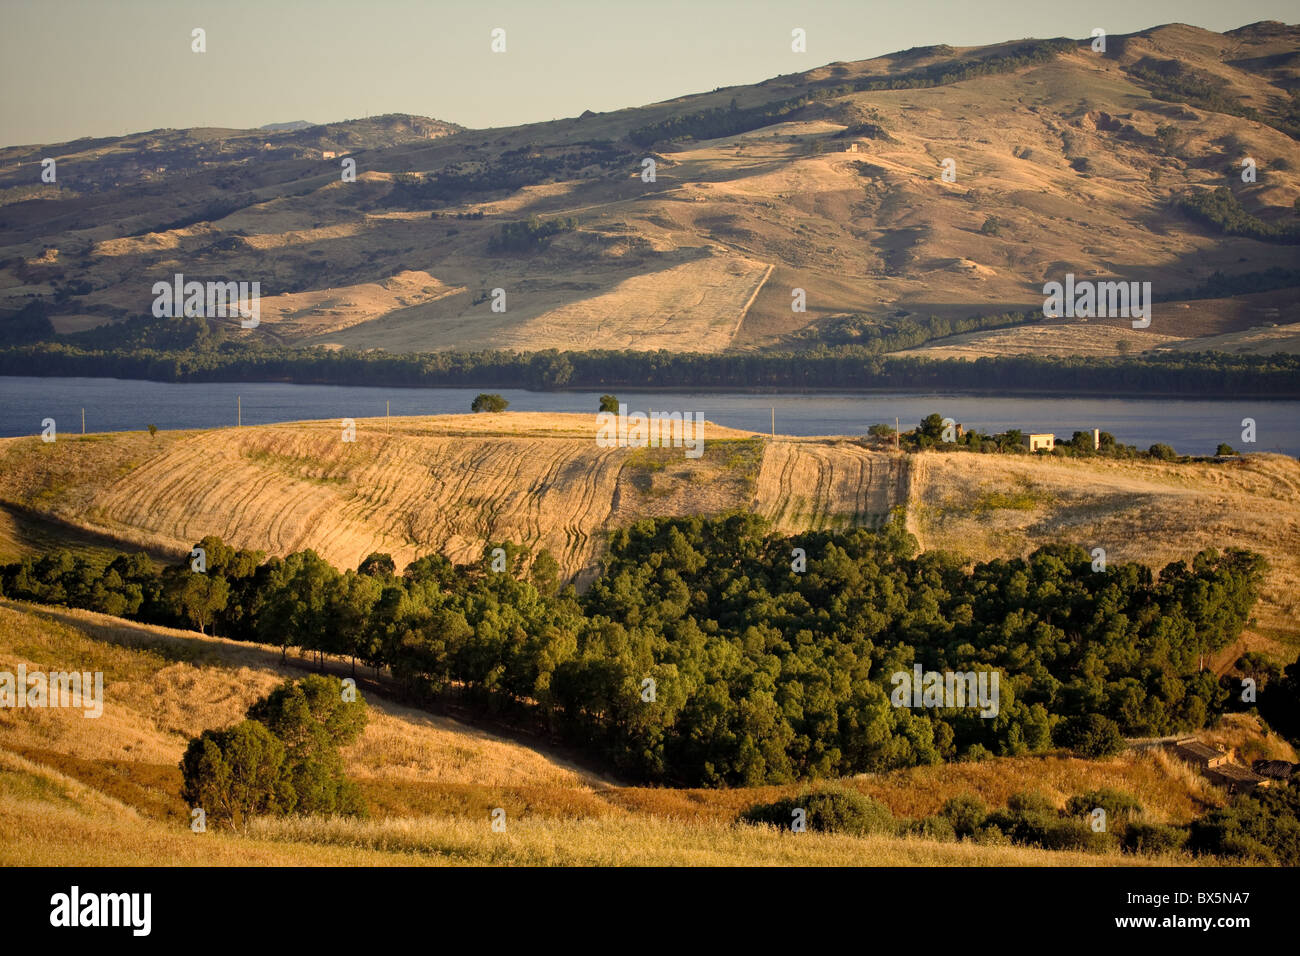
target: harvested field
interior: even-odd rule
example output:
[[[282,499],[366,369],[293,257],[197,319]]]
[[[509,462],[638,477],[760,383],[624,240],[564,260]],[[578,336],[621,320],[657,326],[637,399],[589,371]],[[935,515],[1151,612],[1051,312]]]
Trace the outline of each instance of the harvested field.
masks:
[[[400,567],[422,554],[441,552],[462,563],[479,559],[488,542],[510,540],[553,553],[564,575],[582,584],[595,572],[608,532],[646,517],[753,511],[785,532],[881,525],[892,508],[904,504],[923,547],[957,550],[976,560],[1023,553],[1057,540],[1106,549],[1109,561],[1141,561],[1158,569],[1207,547],[1242,546],[1261,551],[1272,563],[1250,640],[1294,642],[1300,598],[1300,463],[1283,455],[1253,454],[1235,463],[1180,463],[940,453],[898,456],[844,438],[770,438],[708,424],[701,458],[690,459],[678,448],[598,448],[593,416],[527,413],[357,420],[356,442],[344,442],[339,422],[309,422],[195,432],[70,436],[48,446],[35,437],[0,440],[0,505],[22,510],[23,523],[0,522],[0,543],[11,555],[45,549],[66,533],[69,546],[97,551],[112,543],[180,554],[206,535],[276,555],[311,547],[338,567],[354,567],[371,551],[390,552]]]
[[[1244,547],[1263,553],[1271,566],[1256,613],[1262,631],[1289,634],[1294,642],[1300,601],[1300,461],[1281,455],[1253,454],[1235,463],[1165,463],[1145,461],[1047,459],[1025,456],[929,453],[913,456],[909,525],[924,547],[954,550],[980,560],[1026,553],[1053,540],[1106,549],[1107,561],[1140,561],[1158,570],[1171,561],[1187,559],[1203,548]]]

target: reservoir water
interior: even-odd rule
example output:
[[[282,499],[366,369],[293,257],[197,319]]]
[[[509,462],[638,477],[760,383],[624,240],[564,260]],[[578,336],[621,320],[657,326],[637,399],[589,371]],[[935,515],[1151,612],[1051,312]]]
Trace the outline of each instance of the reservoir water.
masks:
[[[702,412],[708,420],[732,427],[768,433],[774,408],[777,433],[800,435],[863,435],[871,424],[899,422],[905,430],[933,411],[988,434],[1015,428],[1069,438],[1075,430],[1103,429],[1121,442],[1145,449],[1155,442],[1165,442],[1184,454],[1212,454],[1221,441],[1241,451],[1275,451],[1300,456],[1300,402],[1280,400],[1193,400],[1174,398],[1029,397],[931,393],[761,393],[615,390],[630,411]],[[316,419],[381,417],[387,400],[394,416],[465,413],[480,388],[396,388],[264,383],[172,383],[96,378],[0,377],[0,437],[40,434],[44,418],[54,418],[59,432],[79,433],[83,407],[87,432],[143,430],[151,423],[164,430],[234,426],[238,396],[245,425]],[[596,413],[599,391],[535,392],[503,388],[511,410]],[[1255,444],[1242,443],[1244,418],[1256,421]]]

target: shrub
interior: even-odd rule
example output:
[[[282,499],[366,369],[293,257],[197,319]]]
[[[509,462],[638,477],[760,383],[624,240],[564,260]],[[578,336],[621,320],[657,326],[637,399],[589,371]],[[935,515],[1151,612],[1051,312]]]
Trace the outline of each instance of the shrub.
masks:
[[[796,809],[804,809],[806,825],[809,831],[847,834],[861,836],[873,833],[895,832],[897,825],[890,810],[878,801],[849,789],[836,788],[804,793],[797,797],[783,798],[772,803],[750,806],[739,818],[742,822],[773,825],[783,829],[790,829]]]
[[[1124,741],[1116,722],[1100,714],[1087,714],[1068,717],[1055,728],[1054,736],[1057,744],[1070,750],[1077,756],[1088,758],[1100,758],[1114,755],[1124,747]]]
[[[977,797],[970,794],[964,794],[947,800],[940,812],[941,816],[948,820],[956,835],[966,837],[974,835],[984,823],[988,815],[987,806]]]
[[[1141,823],[1131,823],[1125,828],[1123,842],[1125,850],[1130,852],[1155,854],[1179,850],[1188,842],[1189,834],[1187,830],[1169,825]]]
[[[211,823],[231,827],[242,826],[254,815],[291,812],[298,801],[285,763],[285,747],[263,724],[254,720],[246,720],[230,729],[207,730],[190,742],[180,764],[183,777],[182,797],[191,808],[201,808]]]
[[[1231,806],[1213,811],[1191,824],[1189,845],[1198,852],[1229,856],[1237,856],[1290,866],[1300,865],[1300,785],[1291,784],[1259,790],[1234,802]]]
[[[598,411],[617,414],[619,410],[619,402],[616,396],[607,394],[600,397],[599,407]]]
[[[907,828],[909,833],[929,839],[941,841],[953,841],[957,840],[957,834],[953,825],[947,817],[941,815],[928,817],[912,822]]]
[[[1139,802],[1131,794],[1111,788],[1104,788],[1069,797],[1066,804],[1066,813],[1073,817],[1086,816],[1099,807],[1105,811],[1108,825],[1116,821],[1136,819],[1144,812]]]

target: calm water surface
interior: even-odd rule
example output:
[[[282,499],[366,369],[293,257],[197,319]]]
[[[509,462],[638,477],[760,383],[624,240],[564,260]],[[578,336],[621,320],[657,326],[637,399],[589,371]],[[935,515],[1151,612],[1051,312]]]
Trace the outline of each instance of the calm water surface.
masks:
[[[709,420],[731,427],[768,432],[773,408],[778,432],[797,435],[863,434],[872,423],[900,421],[905,430],[933,411],[990,434],[1011,428],[1056,433],[1061,439],[1094,427],[1113,433],[1118,441],[1145,448],[1159,440],[1186,454],[1210,454],[1224,441],[1243,451],[1277,451],[1300,456],[1300,401],[994,397],[961,394],[879,394],[617,391],[618,397],[634,411],[660,410],[704,413]],[[152,423],[161,429],[204,428],[235,425],[237,395],[242,403],[242,421],[247,425],[311,419],[382,417],[388,400],[393,415],[466,413],[478,388],[398,388],[248,383],[167,383],[97,378],[0,377],[0,437],[40,434],[43,418],[55,418],[59,431],[79,433],[84,407],[87,432],[139,430]],[[535,392],[501,389],[512,410],[593,413],[597,410],[600,391]],[[1258,439],[1254,446],[1242,443],[1242,418],[1255,419]]]

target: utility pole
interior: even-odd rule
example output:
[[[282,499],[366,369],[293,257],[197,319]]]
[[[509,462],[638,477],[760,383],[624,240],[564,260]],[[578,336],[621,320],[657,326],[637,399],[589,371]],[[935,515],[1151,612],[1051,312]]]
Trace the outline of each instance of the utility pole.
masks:
[[[774,407],[771,407],[771,435],[774,439],[775,432],[774,427]]]
[[[242,401],[241,397],[237,395],[237,427],[242,427]]]
[[[899,438],[900,440],[899,431],[899,420],[896,416],[895,440],[896,444],[896,451],[900,451]]]
[[[390,401],[386,400],[386,434],[391,431],[391,424],[389,420],[390,412]]]
[[[85,421],[84,406],[81,411],[82,434],[85,435]]]

